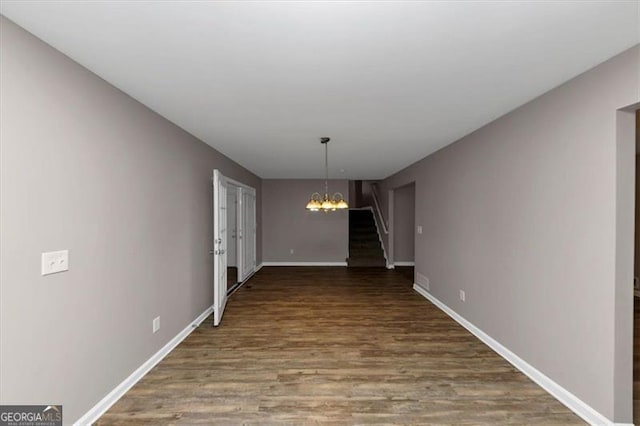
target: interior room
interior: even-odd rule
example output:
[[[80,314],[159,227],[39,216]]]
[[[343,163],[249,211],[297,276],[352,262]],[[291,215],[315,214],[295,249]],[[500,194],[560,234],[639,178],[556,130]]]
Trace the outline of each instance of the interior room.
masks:
[[[404,2],[31,1],[2,0],[0,8],[0,424],[35,414],[55,425],[170,424],[640,424],[639,282],[640,10],[638,1],[506,2]]]

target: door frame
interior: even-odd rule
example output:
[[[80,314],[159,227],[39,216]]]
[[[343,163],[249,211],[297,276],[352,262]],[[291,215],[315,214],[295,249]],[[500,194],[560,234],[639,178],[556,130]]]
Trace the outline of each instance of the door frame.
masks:
[[[240,205],[241,187],[231,179],[227,178],[227,196],[231,193],[235,193],[235,199],[236,203],[235,212],[236,244],[236,265],[239,267],[241,259],[240,255],[238,252],[242,241],[238,238],[239,234],[238,233],[241,227],[241,212]],[[227,239],[230,243],[231,238]],[[229,225],[229,222],[226,224]]]
[[[235,187],[237,200],[236,219],[237,238],[236,255],[236,262],[238,266],[238,284],[242,283],[253,274],[254,271],[245,271],[243,266],[244,264],[244,250],[246,230],[244,228],[244,217],[246,213],[244,203],[242,197],[244,192],[250,192],[256,195],[256,189],[248,185],[230,178],[226,177],[228,185]],[[256,253],[256,242],[254,237],[253,246],[254,258]],[[253,226],[255,231],[257,219],[254,213],[254,221]],[[231,291],[232,292],[235,290],[235,286]]]
[[[242,215],[238,218],[243,222],[242,233],[243,233],[242,238],[243,244],[241,248],[243,249],[242,258],[243,263],[242,265],[241,284],[247,280],[256,272],[257,262],[256,255],[257,257],[257,193],[255,189],[251,187],[245,187],[240,192],[240,197],[242,200]],[[247,219],[247,216],[253,219],[249,229],[244,228],[245,219]],[[245,195],[252,199],[251,210],[245,203]],[[249,259],[245,255],[248,248],[251,254]],[[251,245],[247,244],[249,236],[251,236]],[[250,263],[245,269],[246,260],[250,261]]]

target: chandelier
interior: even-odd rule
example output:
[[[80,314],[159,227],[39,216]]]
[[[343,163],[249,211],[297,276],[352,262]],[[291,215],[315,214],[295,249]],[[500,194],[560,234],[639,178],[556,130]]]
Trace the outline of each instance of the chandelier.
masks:
[[[324,196],[317,192],[313,193],[309,201],[306,206],[306,209],[314,212],[322,210],[325,212],[334,211],[341,209],[346,209],[349,207],[342,193],[338,192],[334,193],[331,197],[329,196],[328,181],[328,143],[331,139],[328,137],[323,137],[319,140],[325,147],[325,187]]]

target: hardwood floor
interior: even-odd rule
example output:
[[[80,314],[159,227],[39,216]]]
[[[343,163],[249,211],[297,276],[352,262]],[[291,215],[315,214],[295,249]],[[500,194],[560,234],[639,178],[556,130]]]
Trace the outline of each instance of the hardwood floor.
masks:
[[[640,297],[634,297],[634,336],[633,359],[633,414],[634,424],[640,425]]]
[[[307,423],[370,424],[584,424],[579,418],[438,309],[412,290],[412,281],[405,271],[362,268],[273,268],[263,269],[230,298],[221,326],[214,329],[208,319],[108,411],[96,424],[294,424]]]

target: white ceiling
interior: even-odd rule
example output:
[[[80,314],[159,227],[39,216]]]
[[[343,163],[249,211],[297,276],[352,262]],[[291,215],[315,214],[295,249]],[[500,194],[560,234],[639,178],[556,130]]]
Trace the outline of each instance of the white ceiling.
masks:
[[[160,114],[264,178],[310,178],[323,176],[323,150],[319,136],[333,137],[329,147],[331,176],[355,179],[384,178],[640,41],[640,13],[637,1],[451,2],[356,2],[56,1],[1,1],[1,13]]]

